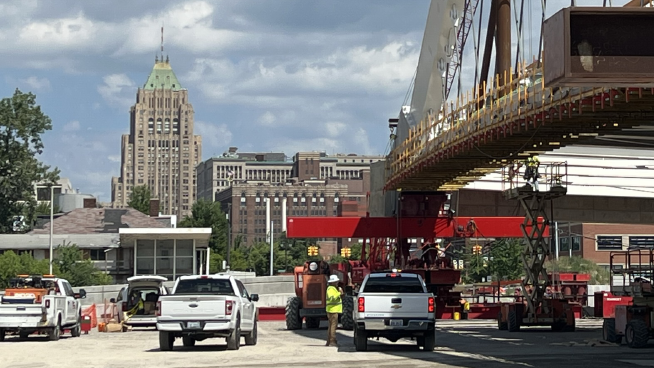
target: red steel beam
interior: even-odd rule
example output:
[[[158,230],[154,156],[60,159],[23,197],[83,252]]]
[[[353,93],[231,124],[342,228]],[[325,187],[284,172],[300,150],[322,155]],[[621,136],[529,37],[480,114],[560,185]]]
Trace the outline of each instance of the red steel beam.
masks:
[[[397,238],[398,219],[391,217],[288,217],[286,237],[294,238]],[[455,217],[451,219],[446,217],[428,218],[402,218],[399,222],[400,237],[440,238],[445,237],[460,237],[455,230],[459,227],[466,228],[470,220],[473,219],[478,230],[475,234],[469,237],[516,238],[524,237],[521,227],[525,219],[524,217]],[[549,236],[547,226],[543,236]]]

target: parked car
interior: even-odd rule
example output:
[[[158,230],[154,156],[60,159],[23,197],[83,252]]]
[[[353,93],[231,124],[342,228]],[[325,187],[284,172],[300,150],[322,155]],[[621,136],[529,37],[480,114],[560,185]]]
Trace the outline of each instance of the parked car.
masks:
[[[127,279],[128,285],[120,290],[117,297],[109,301],[116,304],[118,311],[118,320],[128,325],[142,327],[155,327],[157,322],[156,309],[156,304],[160,296],[168,294],[168,290],[163,284],[167,279],[161,276],[148,275],[144,276],[133,276]]]
[[[45,331],[51,340],[56,341],[65,330],[70,330],[72,337],[79,337],[81,333],[81,304],[79,299],[85,298],[86,294],[83,288],[76,294],[67,280],[55,277],[51,275],[43,276],[35,276],[21,275],[16,278],[12,279],[1,300],[0,309],[0,341],[4,340],[6,333],[16,333],[22,338],[27,338],[31,333]]]
[[[435,347],[435,299],[432,293],[428,292],[425,283],[420,275],[393,271],[382,273],[374,273],[366,276],[357,295],[354,311],[354,338],[355,348],[358,352],[367,350],[367,339],[373,337],[383,337],[393,342],[409,337],[417,339],[417,344],[427,351],[432,351]]]
[[[257,341],[257,325],[258,315],[255,303],[259,298],[257,294],[249,295],[242,282],[230,275],[218,274],[215,275],[201,275],[183,276],[177,279],[171,294],[160,297],[157,306],[157,328],[159,332],[159,340],[160,350],[165,351],[172,350],[175,339],[181,337],[184,346],[189,347],[194,346],[196,341],[201,341],[210,338],[225,338],[228,350],[239,350],[242,334],[244,335],[246,345],[255,345]]]

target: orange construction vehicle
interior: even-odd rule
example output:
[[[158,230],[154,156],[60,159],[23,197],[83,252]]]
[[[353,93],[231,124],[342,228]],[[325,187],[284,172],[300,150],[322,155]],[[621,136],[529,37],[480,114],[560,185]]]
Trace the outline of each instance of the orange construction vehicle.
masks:
[[[295,293],[296,295],[288,299],[285,312],[286,322],[286,326],[288,330],[302,329],[302,321],[305,320],[307,328],[314,329],[319,328],[321,320],[326,319],[326,298],[327,280],[332,272],[328,263],[324,261],[307,261],[304,265],[295,267],[294,271]],[[353,324],[352,320],[354,304],[352,297],[347,297],[343,299],[343,312],[341,315],[341,323],[343,328],[351,331]],[[347,280],[341,279],[342,286],[347,284]]]

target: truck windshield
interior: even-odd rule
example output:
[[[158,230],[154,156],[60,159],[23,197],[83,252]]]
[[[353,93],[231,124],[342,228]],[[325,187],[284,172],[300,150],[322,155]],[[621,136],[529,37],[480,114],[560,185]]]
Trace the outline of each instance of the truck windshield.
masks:
[[[363,292],[372,293],[425,293],[422,285],[418,278],[412,277],[404,277],[399,276],[395,277],[369,277],[364,287]]]
[[[191,294],[195,295],[199,294],[212,295],[219,295],[234,296],[235,294],[229,280],[225,279],[191,279],[187,280],[179,280],[174,294]]]

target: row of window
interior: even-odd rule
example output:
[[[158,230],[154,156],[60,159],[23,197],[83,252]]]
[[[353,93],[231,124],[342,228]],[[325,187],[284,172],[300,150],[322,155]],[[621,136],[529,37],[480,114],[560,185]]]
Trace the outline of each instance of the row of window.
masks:
[[[654,235],[635,235],[631,236],[613,235],[598,235],[596,238],[596,249],[599,251],[616,251],[623,250],[626,244],[627,248],[654,248]],[[582,237],[580,236],[568,236],[566,237],[559,237],[559,252],[576,251],[581,251]],[[551,243],[551,252],[555,252],[555,243],[552,239]],[[627,241],[625,245],[625,238]]]

